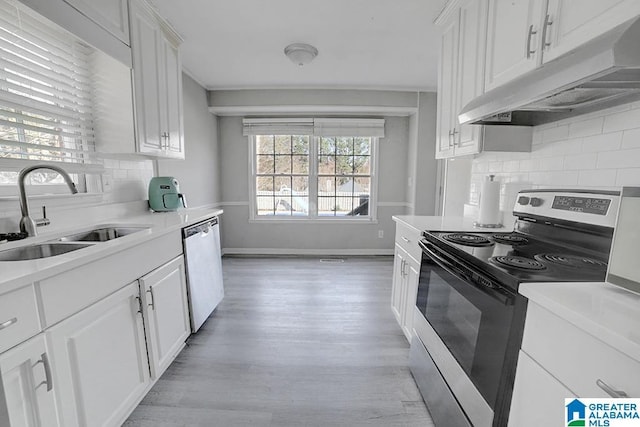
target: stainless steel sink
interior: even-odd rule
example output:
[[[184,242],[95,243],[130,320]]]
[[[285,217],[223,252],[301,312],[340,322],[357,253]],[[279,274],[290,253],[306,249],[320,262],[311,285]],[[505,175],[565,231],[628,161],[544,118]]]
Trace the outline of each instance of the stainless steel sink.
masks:
[[[141,231],[147,230],[149,227],[130,227],[125,226],[121,227],[103,227],[78,233],[60,238],[59,241],[64,242],[102,242],[111,240]]]
[[[0,261],[18,261],[29,260],[52,257],[91,246],[91,244],[73,243],[44,243],[40,244],[31,245],[0,251]]]

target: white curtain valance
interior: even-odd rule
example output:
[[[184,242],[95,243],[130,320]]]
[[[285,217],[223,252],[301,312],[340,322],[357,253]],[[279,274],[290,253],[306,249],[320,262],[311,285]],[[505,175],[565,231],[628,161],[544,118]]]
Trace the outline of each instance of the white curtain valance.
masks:
[[[243,136],[258,135],[313,135],[314,122],[313,119],[303,118],[268,118],[264,119],[243,119]]]
[[[385,119],[364,119],[342,118],[320,118],[314,120],[314,135],[318,136],[333,137],[343,136],[346,137],[385,137],[384,131]]]
[[[384,131],[385,119],[335,118],[319,118],[315,119],[305,118],[272,118],[250,119],[243,119],[243,136],[256,135],[310,135],[330,137],[335,137],[339,136],[348,137],[384,137],[385,133]]]

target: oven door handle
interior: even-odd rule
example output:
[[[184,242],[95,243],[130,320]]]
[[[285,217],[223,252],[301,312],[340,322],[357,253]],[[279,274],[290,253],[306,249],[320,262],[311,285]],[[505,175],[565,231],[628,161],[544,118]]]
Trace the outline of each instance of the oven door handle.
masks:
[[[466,272],[454,265],[436,253],[434,246],[424,240],[420,240],[419,245],[428,257],[439,266],[451,274],[463,280],[483,292],[506,305],[514,305],[514,296],[506,290],[493,279],[481,273],[474,269],[467,267],[478,278],[472,277]]]

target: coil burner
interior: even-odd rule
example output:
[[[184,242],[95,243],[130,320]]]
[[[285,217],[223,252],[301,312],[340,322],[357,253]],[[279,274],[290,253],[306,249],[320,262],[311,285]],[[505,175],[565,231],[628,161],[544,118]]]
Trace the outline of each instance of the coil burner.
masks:
[[[479,247],[484,246],[490,246],[494,244],[486,237],[465,233],[453,233],[451,234],[447,234],[441,237],[446,240],[450,242],[467,246]]]
[[[575,268],[601,269],[606,270],[607,266],[606,262],[587,257],[562,254],[540,254],[533,257],[539,261],[552,263],[552,264]]]
[[[523,270],[543,270],[547,267],[541,262],[528,258],[516,256],[496,256],[489,258],[489,261],[499,265],[504,266],[511,268],[515,268]]]
[[[494,234],[490,237],[497,243],[507,244],[514,245],[519,245],[526,244],[530,241],[526,238],[515,234],[505,233],[500,234]]]

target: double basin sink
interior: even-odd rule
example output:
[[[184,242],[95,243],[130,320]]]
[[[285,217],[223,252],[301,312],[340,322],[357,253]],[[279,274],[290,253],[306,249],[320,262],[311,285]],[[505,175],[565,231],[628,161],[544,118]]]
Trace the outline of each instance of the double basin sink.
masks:
[[[11,249],[0,251],[0,261],[18,261],[29,260],[52,257],[95,245],[96,243],[109,241],[112,240],[149,229],[149,227],[139,226],[102,226],[86,231],[64,236],[53,240],[37,244],[28,245]]]

